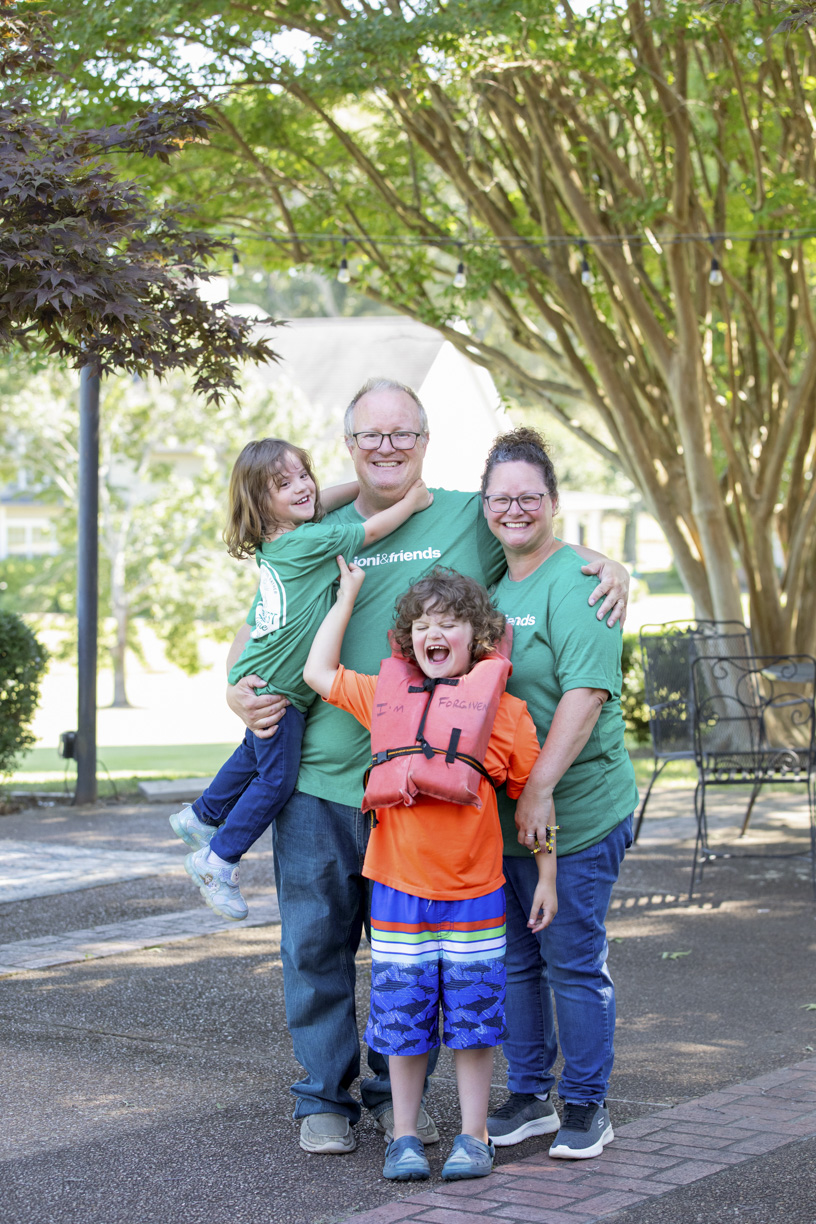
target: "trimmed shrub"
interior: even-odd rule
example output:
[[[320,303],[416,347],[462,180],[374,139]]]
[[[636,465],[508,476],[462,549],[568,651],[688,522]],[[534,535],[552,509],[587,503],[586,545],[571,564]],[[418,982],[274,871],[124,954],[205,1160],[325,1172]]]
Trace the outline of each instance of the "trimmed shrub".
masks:
[[[634,634],[624,634],[622,652],[622,673],[623,677],[621,707],[627,731],[634,739],[636,744],[648,744],[650,740],[648,707],[645,700],[644,678],[638,636]]]
[[[47,666],[48,654],[28,627],[15,613],[0,610],[0,775],[12,772],[15,759],[24,751],[31,747],[35,738],[28,727],[38,706],[40,683]]]

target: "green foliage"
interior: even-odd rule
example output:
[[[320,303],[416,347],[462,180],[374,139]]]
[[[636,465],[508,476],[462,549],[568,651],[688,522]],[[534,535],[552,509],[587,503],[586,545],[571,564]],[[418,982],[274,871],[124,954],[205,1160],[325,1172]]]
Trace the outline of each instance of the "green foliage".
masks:
[[[66,610],[62,602],[67,592],[67,588],[53,579],[54,558],[50,556],[29,558],[12,556],[0,561],[0,609],[21,614],[32,614],[37,616]]]
[[[644,676],[637,634],[623,634],[622,671],[623,676],[621,706],[627,732],[632,736],[638,745],[648,744],[650,740],[648,707],[645,701]]]
[[[26,91],[35,77],[55,76],[46,14],[34,15],[29,5],[4,2],[0,16],[0,349],[18,345],[39,350],[99,374],[123,369],[143,376],[190,368],[196,390],[215,400],[236,386],[236,362],[273,357],[267,341],[252,337],[253,322],[230,315],[224,304],[210,305],[199,295],[194,280],[209,278],[208,261],[230,247],[228,242],[189,228],[190,211],[152,202],[140,184],[120,179],[107,158],[112,152],[156,159],[164,165],[185,143],[205,139],[213,123],[200,107],[170,103],[153,105],[124,121],[100,128],[78,127],[63,113],[49,122],[38,116]]]
[[[29,725],[37,708],[40,682],[47,667],[47,653],[21,618],[11,612],[0,610],[0,775],[13,771],[16,756],[31,747],[35,738],[29,729]]]
[[[170,660],[190,674],[200,669],[200,636],[227,641],[244,619],[256,582],[255,565],[230,559],[220,536],[226,514],[226,490],[233,460],[249,438],[277,434],[305,446],[312,440],[302,401],[287,391],[272,392],[260,381],[247,377],[238,403],[207,403],[191,395],[187,380],[178,375],[163,382],[111,378],[104,382],[100,417],[99,662],[113,668],[125,701],[125,652],[141,656],[140,628],[148,624],[165,644]],[[55,654],[64,659],[76,658],[76,459],[77,399],[73,379],[58,370],[30,371],[26,377],[17,372],[0,386],[5,409],[0,420],[0,455],[13,451],[41,499],[61,502],[57,524],[58,554],[31,562],[14,558],[0,564],[0,581],[8,581],[7,591],[0,590],[0,605],[37,613],[53,611],[65,614],[68,628]],[[312,445],[312,453],[323,481],[331,481],[334,455]]]
[[[684,583],[702,614],[724,618],[740,614],[735,551],[750,591],[754,637],[766,649],[816,649],[816,621],[799,613],[816,599],[816,495],[811,444],[816,424],[816,319],[813,308],[816,207],[812,153],[816,137],[816,61],[808,30],[777,38],[779,6],[654,0],[599,3],[583,14],[553,0],[450,0],[445,4],[404,0],[274,0],[258,5],[53,0],[71,93],[100,122],[134,118],[158,91],[183,85],[215,100],[221,127],[186,148],[183,168],[146,165],[158,199],[171,187],[179,199],[198,204],[220,233],[236,232],[248,264],[336,272],[339,235],[345,235],[354,288],[441,330],[449,340],[505,378],[511,392],[538,402],[630,480],[665,531]],[[468,269],[465,289],[450,285],[459,255]],[[708,282],[712,254],[722,263],[723,285]],[[595,275],[590,287],[579,276],[582,253]],[[498,324],[492,333],[480,329],[488,308]]]

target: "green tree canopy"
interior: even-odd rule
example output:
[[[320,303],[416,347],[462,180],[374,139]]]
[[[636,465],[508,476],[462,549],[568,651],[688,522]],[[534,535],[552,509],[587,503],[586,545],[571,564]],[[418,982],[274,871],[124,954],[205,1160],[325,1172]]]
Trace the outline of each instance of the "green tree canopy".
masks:
[[[62,89],[68,82],[55,76],[47,12],[39,15],[32,4],[0,3],[0,350],[19,344],[102,374],[117,370],[160,375],[181,368],[192,370],[195,390],[215,399],[236,386],[236,363],[272,357],[268,342],[253,335],[253,321],[230,316],[223,303],[212,305],[201,298],[194,281],[209,278],[208,263],[229,245],[200,230],[189,228],[191,210],[154,202],[138,183],[120,178],[109,159],[116,152],[167,162],[188,142],[205,139],[213,121],[198,107],[169,102],[149,107],[123,121],[95,128],[78,126],[63,109],[55,118],[41,118],[26,88],[39,76]]]
[[[556,415],[624,470],[660,522],[701,615],[739,617],[738,569],[749,587],[754,636],[761,649],[816,649],[816,619],[800,612],[816,596],[816,325],[811,306],[816,199],[814,192],[816,54],[810,29],[774,36],[780,18],[758,2],[709,8],[671,0],[634,0],[576,16],[566,0],[447,0],[265,0],[115,5],[102,0],[57,0],[64,68],[85,86],[88,108],[132,108],[162,89],[197,88],[221,123],[208,142],[195,146],[171,185],[206,205],[210,221],[234,232],[267,263],[336,267],[341,251],[326,235],[344,235],[354,282],[373,298],[422,319]],[[502,326],[498,342],[461,331],[456,320],[476,317],[487,303]],[[607,449],[576,408],[590,404],[613,442]],[[460,258],[467,268],[467,287],[453,288],[451,274]],[[709,283],[712,256],[721,265],[722,285]]]

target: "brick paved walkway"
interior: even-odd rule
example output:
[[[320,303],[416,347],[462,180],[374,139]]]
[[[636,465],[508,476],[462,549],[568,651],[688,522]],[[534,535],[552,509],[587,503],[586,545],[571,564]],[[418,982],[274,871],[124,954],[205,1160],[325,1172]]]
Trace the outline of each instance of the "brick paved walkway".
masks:
[[[487,1179],[444,1185],[350,1217],[354,1224],[468,1224],[494,1220],[509,1224],[590,1224],[620,1210],[667,1193],[792,1142],[816,1136],[816,1057],[708,1095],[616,1128],[616,1137],[599,1158],[583,1162],[554,1161],[545,1153],[502,1166]]]
[[[109,957],[150,947],[174,943],[233,928],[238,924],[218,916],[202,902],[197,908],[45,936],[0,945],[0,978],[26,970],[35,970],[56,965],[92,959]],[[244,928],[280,923],[280,915],[276,893],[251,896],[249,916],[240,924]]]
[[[20,841],[3,838],[0,842],[2,853],[0,860],[0,902],[7,903],[82,890],[92,887],[183,870],[183,849],[157,852],[105,850],[38,841]]]

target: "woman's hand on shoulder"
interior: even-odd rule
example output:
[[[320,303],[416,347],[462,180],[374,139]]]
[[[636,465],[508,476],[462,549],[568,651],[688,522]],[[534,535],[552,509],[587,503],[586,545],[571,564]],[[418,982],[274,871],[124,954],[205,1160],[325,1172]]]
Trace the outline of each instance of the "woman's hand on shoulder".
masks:
[[[596,614],[599,621],[608,616],[607,624],[611,627],[619,622],[623,629],[628,605],[630,577],[628,569],[621,563],[605,558],[601,558],[589,562],[582,566],[582,573],[589,575],[598,575],[599,582],[588,598],[589,606],[594,606],[599,600],[603,600]]]

